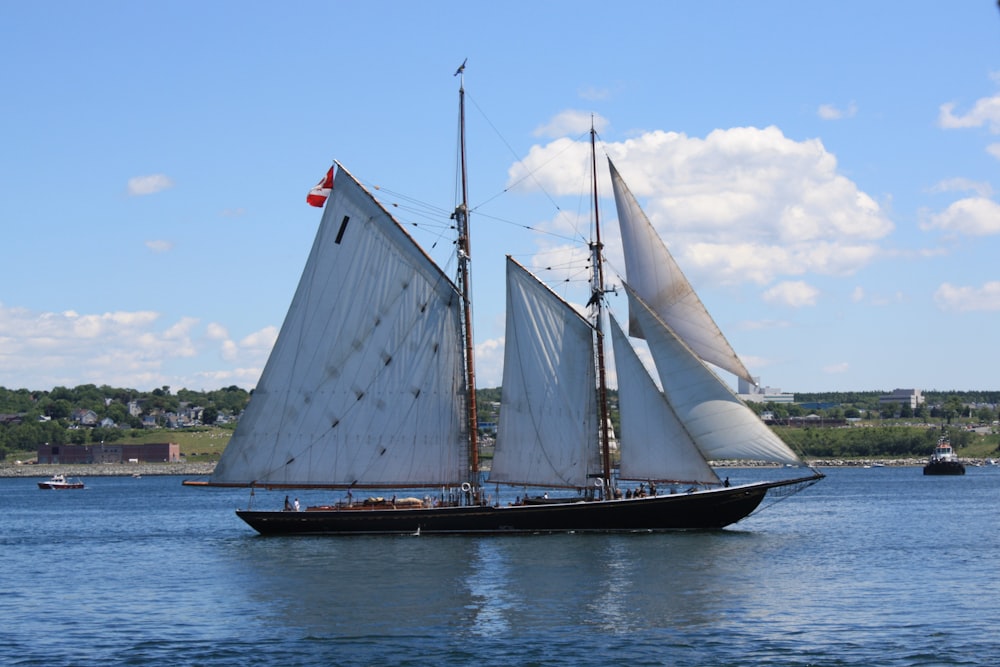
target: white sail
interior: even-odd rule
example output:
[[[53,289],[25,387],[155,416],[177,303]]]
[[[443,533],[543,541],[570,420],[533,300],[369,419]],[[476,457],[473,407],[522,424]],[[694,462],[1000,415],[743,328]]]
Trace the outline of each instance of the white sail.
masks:
[[[702,359],[751,382],[755,382],[712,318],[614,166],[609,159],[609,165],[621,231],[626,267],[626,278],[636,292],[665,323]],[[645,337],[635,314],[630,313],[629,331],[632,336]]]
[[[617,372],[620,421],[619,437],[621,455],[619,476],[623,479],[665,480],[692,483],[717,484],[720,480],[707,462],[639,359],[617,321],[611,317],[612,339]]]
[[[495,452],[489,477],[490,482],[546,486],[583,487],[592,483],[590,476],[600,474],[595,368],[593,353],[593,327],[570,306],[515,261],[508,257],[505,350],[501,406]]]
[[[668,325],[655,315],[630,286],[626,285],[631,313],[636,316],[649,345],[663,389],[663,393],[701,453],[707,460],[736,459],[755,460],[797,465],[802,461],[759,417],[743,404],[718,376],[702,362]]]
[[[468,440],[464,418],[466,388],[459,321],[460,297],[455,287],[382,206],[340,165],[315,241],[277,341],[245,413],[212,476],[211,483],[241,483],[342,486],[438,485],[465,481],[469,472]]]

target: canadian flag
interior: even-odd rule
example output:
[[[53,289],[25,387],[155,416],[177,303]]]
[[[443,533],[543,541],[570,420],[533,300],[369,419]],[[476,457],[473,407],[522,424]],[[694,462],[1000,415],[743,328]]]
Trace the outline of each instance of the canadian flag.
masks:
[[[323,207],[333,188],[333,167],[331,166],[324,178],[311,189],[308,194],[306,200],[309,205],[316,207]]]

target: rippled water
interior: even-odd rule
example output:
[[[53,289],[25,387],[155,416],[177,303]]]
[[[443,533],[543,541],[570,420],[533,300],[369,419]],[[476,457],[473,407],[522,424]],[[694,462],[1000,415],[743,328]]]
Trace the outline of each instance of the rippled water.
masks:
[[[972,468],[965,477],[923,477],[919,468],[830,469],[825,481],[724,531],[668,534],[451,537],[260,538],[231,513],[248,502],[247,491],[183,488],[178,477],[90,478],[84,491],[40,492],[32,479],[0,479],[0,545],[5,573],[0,581],[0,663],[11,665],[673,665],[996,665],[999,659],[997,586],[1000,537],[995,516],[1000,498],[1000,468]],[[258,494],[256,501],[278,506],[284,494]]]

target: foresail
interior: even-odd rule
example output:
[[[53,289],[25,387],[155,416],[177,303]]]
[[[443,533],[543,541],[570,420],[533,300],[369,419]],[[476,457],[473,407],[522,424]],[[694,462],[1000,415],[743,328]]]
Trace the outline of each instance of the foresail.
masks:
[[[611,330],[618,384],[618,399],[620,418],[619,438],[621,459],[619,477],[623,479],[639,479],[709,484],[719,483],[719,478],[708,464],[641,362],[617,321],[611,317]]]
[[[716,324],[614,166],[609,159],[609,165],[621,231],[626,267],[626,278],[633,288],[658,316],[702,359],[751,382],[755,382]],[[630,311],[630,335],[644,337],[638,318]]]
[[[495,452],[489,477],[490,482],[545,486],[583,487],[593,483],[591,477],[601,473],[598,439],[595,367],[593,353],[593,328],[572,307],[541,283],[517,262],[508,257],[505,350],[501,406]]]
[[[454,285],[375,199],[340,166],[310,254],[281,331],[245,413],[209,482],[296,485],[439,485],[467,480],[469,467],[464,412],[465,385],[459,323],[460,298]]]
[[[626,285],[630,306],[630,312],[636,315],[648,343],[663,389],[663,393],[703,456],[708,460],[741,459],[800,465],[801,460],[759,417],[743,404],[712,370],[707,367],[693,352],[638,296],[630,286]]]

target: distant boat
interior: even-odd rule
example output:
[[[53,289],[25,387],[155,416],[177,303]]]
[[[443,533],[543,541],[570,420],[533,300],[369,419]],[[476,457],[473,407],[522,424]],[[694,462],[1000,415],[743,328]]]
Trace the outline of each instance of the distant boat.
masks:
[[[950,442],[947,438],[941,438],[938,442],[934,452],[923,469],[923,475],[965,475],[965,467],[955,454]]]
[[[55,474],[47,480],[38,482],[38,488],[45,490],[78,489],[86,488],[82,480],[66,478],[63,474]]]
[[[479,470],[471,329],[468,226],[463,157],[463,200],[453,214],[457,230],[457,278],[451,281],[366,188],[338,163],[312,250],[279,335],[246,412],[206,485],[275,488],[337,488],[349,491],[342,502],[295,511],[245,509],[236,514],[261,534],[391,534],[640,531],[721,528],[749,516],[772,488],[801,489],[824,477],[813,469],[795,478],[735,485],[721,481],[707,460],[740,459],[803,466],[798,456],[709,369],[702,359],[750,378],[611,164],[611,175],[625,242],[631,335],[646,338],[663,388],[659,389],[616,320],[610,317],[619,391],[621,462],[616,476],[611,466],[604,361],[605,288],[599,223],[592,244],[590,318],[584,317],[510,256],[507,260],[506,342],[498,432],[487,484],[566,490],[566,494],[502,505],[491,499]],[[353,497],[356,490],[434,488],[434,492],[405,505],[383,493],[371,503]],[[622,497],[618,480],[656,482],[661,493]],[[464,150],[464,90],[460,90],[460,143]],[[592,130],[591,141],[596,211],[596,160]]]

